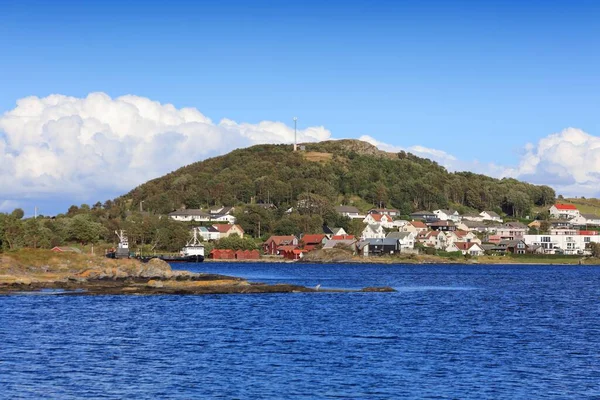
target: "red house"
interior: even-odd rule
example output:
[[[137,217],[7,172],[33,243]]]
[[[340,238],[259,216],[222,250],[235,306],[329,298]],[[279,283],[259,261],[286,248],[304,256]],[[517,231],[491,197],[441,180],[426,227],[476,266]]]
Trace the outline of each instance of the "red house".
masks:
[[[235,259],[235,253],[233,250],[229,249],[213,249],[210,254],[210,258],[215,259]]]
[[[311,251],[317,247],[323,245],[327,239],[326,234],[305,234],[300,241],[304,250]]]
[[[294,260],[298,260],[302,258],[303,257],[303,253],[308,252],[305,250],[299,249],[295,246],[280,246],[278,249],[278,253],[284,257],[285,259]]]
[[[298,239],[292,235],[287,236],[271,236],[267,241],[263,243],[263,250],[264,254],[269,255],[274,255],[278,254],[277,251],[278,247],[283,246],[298,246]]]

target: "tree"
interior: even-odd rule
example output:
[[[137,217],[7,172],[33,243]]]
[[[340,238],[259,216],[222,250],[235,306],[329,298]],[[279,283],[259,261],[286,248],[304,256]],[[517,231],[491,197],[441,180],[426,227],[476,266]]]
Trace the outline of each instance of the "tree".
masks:
[[[70,239],[84,244],[97,242],[105,229],[101,224],[91,221],[88,215],[80,214],[71,218],[69,233]]]
[[[12,211],[11,216],[15,218],[20,220],[21,219],[24,217],[24,213],[23,209],[19,208],[17,208]]]
[[[593,242],[588,244],[590,251],[591,249],[592,256],[596,258],[600,258],[600,243],[597,243]]]
[[[220,239],[215,242],[215,248],[220,249],[243,250],[254,250],[258,248],[256,244],[252,239],[246,238],[241,238],[238,234],[234,234]]]

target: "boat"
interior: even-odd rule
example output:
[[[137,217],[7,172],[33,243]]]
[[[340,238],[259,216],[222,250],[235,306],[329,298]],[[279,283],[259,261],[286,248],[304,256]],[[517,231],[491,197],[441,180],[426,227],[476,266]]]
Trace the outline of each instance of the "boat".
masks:
[[[204,254],[204,246],[198,238],[197,230],[193,229],[192,237],[182,249],[178,255],[138,255],[134,257],[139,259],[143,262],[147,262],[152,259],[157,258],[169,262],[203,262],[205,257]]]
[[[114,248],[107,251],[106,256],[110,258],[121,259],[126,258],[130,258],[130,253],[128,239],[125,230],[118,230],[120,231],[115,231],[115,233],[119,239],[118,247],[115,250]]]

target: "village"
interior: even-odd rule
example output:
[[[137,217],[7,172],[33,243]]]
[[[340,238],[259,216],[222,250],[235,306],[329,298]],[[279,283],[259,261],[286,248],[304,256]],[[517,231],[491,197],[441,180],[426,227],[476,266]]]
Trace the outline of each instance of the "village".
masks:
[[[324,249],[344,249],[359,257],[375,257],[385,255],[412,254],[461,254],[467,257],[510,254],[560,255],[582,256],[591,254],[591,243],[600,243],[600,216],[580,213],[575,205],[557,203],[550,207],[547,214],[549,218],[544,220],[536,219],[526,224],[519,221],[504,221],[504,217],[493,211],[482,211],[478,213],[460,215],[457,211],[449,209],[439,209],[431,211],[417,211],[402,219],[398,210],[386,208],[373,208],[362,214],[355,206],[339,206],[334,209],[341,216],[361,221],[364,227],[360,235],[353,235],[338,227],[323,226],[322,232],[307,232],[300,235],[272,236],[262,243],[262,250],[213,249],[207,257],[214,259],[258,259],[262,256],[292,260],[299,260],[312,251]],[[170,213],[169,217],[176,221],[204,223],[193,228],[206,243],[235,235],[243,238],[245,233],[233,214],[235,207],[217,207],[209,210],[183,209]]]

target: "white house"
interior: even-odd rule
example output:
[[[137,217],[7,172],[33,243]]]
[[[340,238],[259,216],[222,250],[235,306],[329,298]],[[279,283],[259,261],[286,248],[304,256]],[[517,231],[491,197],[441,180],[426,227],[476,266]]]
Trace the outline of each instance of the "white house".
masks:
[[[574,205],[568,204],[556,204],[551,206],[549,210],[551,218],[562,219],[571,219],[579,216],[580,214],[579,210]]]
[[[598,216],[594,214],[582,214],[576,217],[575,217],[568,221],[573,225],[580,226],[592,225],[590,226],[600,226],[600,216]]]
[[[432,231],[424,233],[420,233],[417,238],[418,241],[426,246],[431,247],[438,249],[442,249],[446,248],[446,237],[444,232],[438,231]]]
[[[481,216],[483,221],[493,221],[502,223],[503,219],[496,213],[492,211],[482,211],[479,215]]]
[[[447,246],[445,250],[448,252],[453,252],[460,251],[464,255],[468,254],[472,256],[480,256],[484,254],[484,250],[479,243],[472,242],[455,242]]]
[[[343,216],[350,217],[348,218],[355,219],[364,218],[364,215],[360,215],[360,211],[356,207],[352,206],[337,206],[336,208],[335,206],[335,211],[339,214]]]
[[[394,227],[393,226],[393,218],[387,215],[383,214],[369,214],[363,219],[363,223],[370,224],[380,224],[385,227],[390,228]]]
[[[221,215],[214,215],[211,219],[212,222],[226,222],[229,224],[234,224],[236,223],[236,219],[233,215],[227,214],[223,214]]]
[[[212,241],[220,239],[221,235],[220,231],[214,227],[212,226],[208,226],[210,227],[199,227],[195,228],[198,234],[202,237],[204,241]]]
[[[461,220],[463,221],[482,222],[484,221],[484,217],[482,215],[478,214],[463,214]]]
[[[393,238],[398,240],[399,247],[400,251],[405,250],[410,250],[414,249],[414,247],[416,236],[414,233],[408,232],[390,232],[385,238]]]
[[[481,240],[472,232],[457,230],[455,231],[449,231],[445,232],[446,238],[446,243],[449,245],[456,242],[471,242],[481,244]]]
[[[413,221],[406,224],[399,228],[399,231],[404,232],[411,232],[415,233],[415,235],[419,234],[419,233],[428,231],[428,228],[426,224],[420,221]]]
[[[207,213],[200,209],[181,209],[172,212],[167,215],[172,219],[178,221],[190,221],[203,222],[207,222],[211,221],[211,214]]]
[[[570,255],[585,254],[589,254],[590,250],[585,247],[590,243],[600,243],[600,235],[595,231],[582,231],[575,235],[547,235],[543,234],[533,235],[526,235],[522,238],[528,246],[535,246],[540,245],[543,249],[544,253],[549,254],[561,253]]]
[[[439,220],[445,221],[449,220],[455,222],[459,222],[461,219],[460,214],[456,211],[454,210],[442,209],[432,211]]]
[[[362,232],[361,237],[361,239],[381,239],[385,238],[386,235],[382,225],[378,224],[368,224]]]

